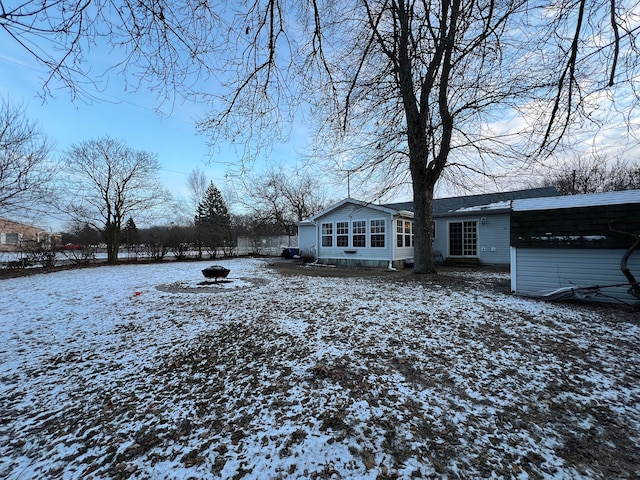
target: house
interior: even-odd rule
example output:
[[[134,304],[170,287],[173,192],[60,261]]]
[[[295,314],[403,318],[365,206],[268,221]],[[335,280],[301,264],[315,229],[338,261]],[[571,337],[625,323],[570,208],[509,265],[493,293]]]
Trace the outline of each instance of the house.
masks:
[[[413,212],[381,205],[376,205],[353,199],[347,198],[312,217],[298,224],[298,240],[301,256],[315,257],[317,262],[347,266],[382,267],[395,267],[404,266],[405,262],[413,257]]]
[[[5,219],[0,218],[0,252],[18,252],[30,243],[50,242],[52,237],[51,233],[41,228],[20,223]]]
[[[316,258],[317,262],[351,266],[388,267],[400,268],[413,260],[413,202],[376,205],[352,199],[345,199],[299,224],[299,244],[301,255]],[[434,249],[447,262],[462,261],[481,264],[508,265],[510,260],[509,246],[510,202],[515,199],[557,195],[556,188],[550,187],[480,195],[435,199],[433,207]]]
[[[640,286],[631,284],[640,280],[640,190],[568,196],[517,200],[513,202],[511,224],[511,288],[517,294],[551,299],[568,298],[580,298],[606,302],[620,302],[636,304],[640,301]],[[637,250],[631,249],[635,243]]]

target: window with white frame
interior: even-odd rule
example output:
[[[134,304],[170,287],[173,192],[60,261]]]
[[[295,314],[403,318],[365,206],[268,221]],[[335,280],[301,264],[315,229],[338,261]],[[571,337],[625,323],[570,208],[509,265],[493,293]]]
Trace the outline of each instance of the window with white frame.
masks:
[[[363,221],[352,221],[352,246],[357,247],[366,248],[366,221],[362,220]]]
[[[370,220],[370,240],[372,248],[385,248],[385,220]]]
[[[405,243],[405,247],[410,247],[412,242],[411,243],[412,237],[411,231],[412,229],[412,222],[408,221],[404,221],[404,231]]]
[[[333,247],[333,223],[321,223],[321,235],[322,239],[321,239],[323,247]]]
[[[1,238],[2,242],[0,243],[7,245],[18,245],[20,242],[20,234],[18,233],[4,233]]]
[[[349,247],[349,222],[336,222],[336,247]]]
[[[396,222],[396,246],[400,248],[405,247],[409,247],[413,246],[413,238],[414,234],[413,229],[413,222],[405,220],[398,219]]]

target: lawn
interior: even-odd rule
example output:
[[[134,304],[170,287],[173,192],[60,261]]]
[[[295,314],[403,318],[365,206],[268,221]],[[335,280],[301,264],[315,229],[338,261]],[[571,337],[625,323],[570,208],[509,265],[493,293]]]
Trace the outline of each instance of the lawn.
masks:
[[[0,280],[0,477],[10,479],[90,478],[185,479],[223,479],[550,478],[640,478],[640,324],[636,313],[625,307],[549,303],[510,296],[504,272],[448,272],[426,277],[400,272],[337,273],[328,268],[298,266],[284,271],[261,260],[243,259],[218,262],[231,269],[230,282],[201,286],[203,264],[194,262],[91,268]]]

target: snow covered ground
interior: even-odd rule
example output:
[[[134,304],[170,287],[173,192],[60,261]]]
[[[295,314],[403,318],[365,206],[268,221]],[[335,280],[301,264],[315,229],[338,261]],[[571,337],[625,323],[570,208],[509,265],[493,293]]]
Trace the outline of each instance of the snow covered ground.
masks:
[[[203,263],[172,263],[73,270],[0,281],[0,477],[9,479],[92,478],[184,479],[223,478],[379,479],[396,478],[640,478],[640,327],[631,312],[614,308],[547,303],[517,298],[491,288],[489,279],[481,274],[447,273],[428,280],[387,275],[356,278],[280,274],[262,260],[219,261],[231,270],[230,283],[201,285]],[[457,289],[451,279],[456,274],[466,287]]]

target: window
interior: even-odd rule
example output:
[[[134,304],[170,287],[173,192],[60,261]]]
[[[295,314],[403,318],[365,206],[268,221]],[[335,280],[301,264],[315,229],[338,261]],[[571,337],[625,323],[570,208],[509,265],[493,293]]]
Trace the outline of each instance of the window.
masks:
[[[329,247],[333,246],[333,223],[322,223],[321,225],[322,247]]]
[[[396,246],[400,248],[403,247],[409,247],[413,246],[413,222],[409,221],[400,220],[396,220]]]
[[[405,247],[410,247],[412,244],[412,222],[406,221],[404,223]]]
[[[450,255],[455,256],[477,256],[477,223],[474,221],[468,221],[464,222],[449,223],[449,243]]]
[[[362,248],[366,247],[366,221],[353,221],[352,226],[352,246],[355,247],[362,247]]]
[[[371,248],[385,248],[385,220],[371,220],[370,224],[371,240]]]
[[[7,233],[3,235],[3,242],[1,243],[8,245],[18,245],[20,240],[20,234],[18,233]]]
[[[336,222],[336,246],[341,247],[348,247],[349,222]]]

